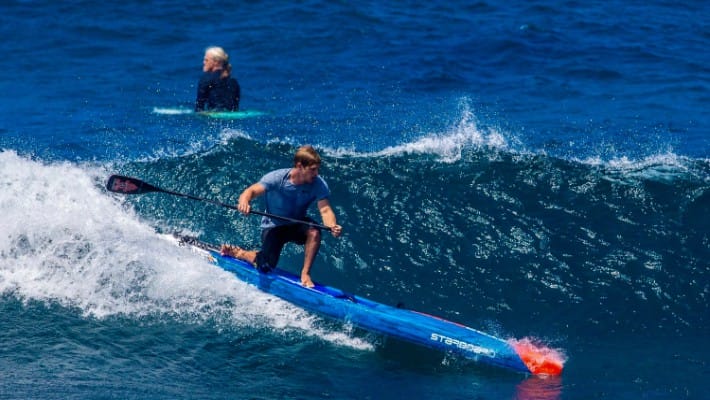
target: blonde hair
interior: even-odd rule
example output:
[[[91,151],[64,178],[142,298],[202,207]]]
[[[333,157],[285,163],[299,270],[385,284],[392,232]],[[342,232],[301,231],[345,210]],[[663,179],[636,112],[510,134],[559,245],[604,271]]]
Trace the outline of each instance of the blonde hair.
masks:
[[[210,46],[205,51],[205,55],[214,61],[219,62],[222,66],[223,71],[220,77],[223,79],[230,77],[232,69],[232,67],[229,61],[229,56],[222,47],[216,46]]]
[[[209,57],[213,60],[219,62],[226,67],[229,63],[229,57],[223,48],[216,46],[210,46],[205,51],[205,55]]]
[[[297,150],[294,157],[294,165],[300,163],[302,166],[307,167],[314,164],[319,165],[321,164],[321,159],[319,155],[315,149],[310,145],[304,145]]]

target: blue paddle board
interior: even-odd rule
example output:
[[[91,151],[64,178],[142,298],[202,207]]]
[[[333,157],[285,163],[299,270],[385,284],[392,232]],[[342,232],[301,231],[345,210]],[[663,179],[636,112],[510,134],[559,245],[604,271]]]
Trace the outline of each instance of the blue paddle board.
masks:
[[[537,346],[528,340],[504,340],[463,325],[431,315],[411,310],[389,306],[318,283],[312,288],[301,286],[300,277],[278,268],[268,273],[261,273],[250,264],[234,258],[222,256],[216,246],[199,241],[195,238],[176,235],[172,237],[179,245],[188,246],[217,266],[232,273],[238,278],[268,293],[272,294],[307,310],[341,321],[345,321],[364,329],[427,347],[461,355],[470,359],[519,372],[538,375],[559,375],[562,371],[564,358],[554,350]]]

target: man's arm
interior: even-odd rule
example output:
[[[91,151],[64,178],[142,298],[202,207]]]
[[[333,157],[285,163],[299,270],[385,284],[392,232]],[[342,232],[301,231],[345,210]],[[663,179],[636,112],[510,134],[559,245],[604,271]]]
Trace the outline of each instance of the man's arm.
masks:
[[[335,214],[332,209],[330,205],[328,198],[318,201],[317,205],[322,217],[323,225],[327,226],[331,228],[331,232],[334,237],[339,237],[342,232],[342,227],[339,225],[337,225],[337,220]]]
[[[204,111],[205,107],[208,97],[208,91],[209,87],[208,83],[204,81],[204,78],[201,78],[198,84],[196,100],[195,105],[195,112],[199,112]]]
[[[239,198],[237,207],[240,212],[247,214],[250,212],[250,201],[253,199],[262,195],[266,192],[266,188],[260,183],[255,183],[243,191]]]

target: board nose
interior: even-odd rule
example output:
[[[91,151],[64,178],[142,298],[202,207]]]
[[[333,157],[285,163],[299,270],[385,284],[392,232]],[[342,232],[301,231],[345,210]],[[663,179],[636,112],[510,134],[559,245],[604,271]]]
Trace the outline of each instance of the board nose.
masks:
[[[511,340],[510,343],[523,362],[533,375],[561,375],[566,357],[558,351],[544,346],[538,346],[528,339]]]

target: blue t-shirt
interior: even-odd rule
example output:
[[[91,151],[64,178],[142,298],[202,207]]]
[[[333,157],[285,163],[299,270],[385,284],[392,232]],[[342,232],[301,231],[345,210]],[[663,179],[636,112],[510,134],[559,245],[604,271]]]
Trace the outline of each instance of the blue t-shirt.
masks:
[[[265,196],[266,212],[273,214],[301,220],[305,218],[308,209],[312,203],[328,198],[330,194],[329,188],[324,180],[319,175],[310,183],[295,185],[289,180],[289,173],[292,168],[286,168],[273,171],[268,173],[262,177],[259,183],[265,187],[266,191]],[[261,224],[262,229],[270,228],[275,226],[287,224],[292,222],[267,217],[263,217]]]

